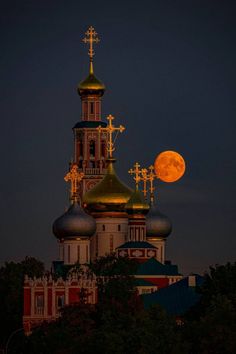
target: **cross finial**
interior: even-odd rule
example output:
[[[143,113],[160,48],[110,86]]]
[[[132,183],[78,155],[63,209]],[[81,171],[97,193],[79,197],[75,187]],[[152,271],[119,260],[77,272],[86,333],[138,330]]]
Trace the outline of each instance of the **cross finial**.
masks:
[[[78,182],[80,182],[81,181],[84,175],[84,173],[78,171],[78,167],[76,163],[72,163],[70,167],[70,171],[68,172],[64,178],[64,179],[66,182],[70,181],[71,183],[70,196],[71,202],[78,201],[78,192],[77,194]]]
[[[150,188],[150,200],[152,204],[154,201],[154,189],[155,191],[154,183],[154,179],[157,178],[156,174],[154,172],[154,166],[152,165],[150,166],[149,167],[149,172],[150,170],[149,174]]]
[[[148,169],[144,168],[141,169],[141,176],[139,177],[140,181],[143,181],[143,191],[145,199],[147,198],[147,193],[150,192],[150,200],[152,204],[154,200],[154,189],[155,191],[154,184],[154,179],[158,177],[156,175],[154,172],[154,166],[150,165]],[[147,188],[147,182],[150,182],[150,188]]]
[[[148,170],[146,168],[142,168],[144,169],[141,169],[141,173],[142,177],[140,178],[143,182],[143,193],[146,201],[147,195],[147,186],[148,176],[147,177]]]
[[[141,179],[140,174],[141,174],[140,165],[137,161],[134,165],[134,169],[130,169],[128,172],[129,174],[134,175],[133,179],[135,180],[136,188],[137,191],[138,189],[138,185]]]
[[[89,49],[88,54],[90,58],[90,74],[94,73],[93,72],[93,57],[95,53],[94,52],[93,45],[94,43],[98,43],[100,40],[97,35],[97,33],[93,27],[91,25],[88,30],[85,33],[85,37],[83,40],[83,41],[85,44],[89,43]]]
[[[102,128],[101,125],[97,128],[100,134],[103,131],[107,132],[108,134],[107,150],[109,155],[109,158],[112,158],[113,151],[115,150],[114,144],[116,140],[117,136],[119,132],[122,133],[125,129],[125,127],[121,125],[119,127],[115,127],[112,123],[112,122],[114,119],[115,118],[111,115],[110,114],[107,118],[107,119],[109,123],[107,127],[106,128]],[[116,132],[116,134],[114,140],[113,139],[113,133]]]

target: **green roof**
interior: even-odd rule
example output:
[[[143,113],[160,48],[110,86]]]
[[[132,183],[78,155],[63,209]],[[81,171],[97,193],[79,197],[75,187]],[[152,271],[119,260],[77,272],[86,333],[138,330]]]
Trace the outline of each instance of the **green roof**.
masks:
[[[135,275],[179,275],[177,265],[165,264],[163,264],[157,261],[155,258],[152,258],[139,265],[137,271]]]
[[[169,314],[175,316],[182,315],[185,313],[200,300],[201,295],[197,292],[195,287],[189,287],[188,282],[188,277],[187,277],[167,287],[161,289],[150,294],[146,294],[142,295],[143,304],[146,309],[153,305],[158,304],[162,306]],[[204,278],[196,274],[196,287],[200,286],[203,284]]]

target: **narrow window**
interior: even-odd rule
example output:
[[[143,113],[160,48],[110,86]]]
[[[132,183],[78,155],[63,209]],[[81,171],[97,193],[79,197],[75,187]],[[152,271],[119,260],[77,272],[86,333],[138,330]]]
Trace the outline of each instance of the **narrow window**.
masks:
[[[68,245],[68,263],[70,263],[70,245]]]
[[[105,231],[105,225],[102,225],[102,231]]]
[[[113,252],[113,235],[110,235],[110,252]]]
[[[94,102],[91,102],[90,105],[90,113],[93,114],[94,114]]]
[[[89,144],[89,148],[90,156],[94,157],[95,155],[95,141],[93,140],[91,140]]]
[[[121,225],[118,225],[118,231],[121,231]]]
[[[79,141],[79,156],[82,157],[83,155],[83,142],[81,141]]]
[[[106,151],[106,145],[105,141],[102,141],[101,146],[101,156],[104,157],[105,157]]]
[[[35,302],[35,311],[37,315],[43,315],[44,307],[44,295],[39,294],[41,295],[36,295]]]
[[[77,248],[77,260],[79,264],[80,262],[80,245],[78,245]]]

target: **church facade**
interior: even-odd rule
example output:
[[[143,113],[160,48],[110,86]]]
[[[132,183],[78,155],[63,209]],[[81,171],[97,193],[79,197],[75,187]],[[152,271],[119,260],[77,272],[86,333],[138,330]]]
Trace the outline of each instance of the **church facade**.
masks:
[[[39,279],[31,279],[26,276],[24,286],[24,310],[23,323],[26,333],[30,333],[32,327],[37,325],[44,321],[52,321],[58,317],[63,306],[79,302],[81,290],[85,289],[88,296],[87,301],[93,304],[97,302],[96,275],[90,277],[73,272],[65,279],[55,276],[58,270],[64,266],[71,267],[76,264],[81,264],[85,269],[87,264],[99,257],[114,253],[120,257],[127,256],[138,261],[138,268],[135,275],[137,282],[137,290],[139,294],[153,293],[182,279],[177,267],[166,261],[165,256],[165,249],[166,239],[171,232],[172,226],[169,218],[159,211],[154,199],[154,189],[153,185],[155,178],[152,165],[149,169],[141,169],[137,162],[129,172],[133,177],[135,184],[133,189],[124,184],[118,177],[115,171],[115,159],[113,155],[115,148],[114,142],[118,134],[123,132],[125,128],[121,125],[116,128],[113,117],[109,115],[106,122],[102,120],[102,100],[105,90],[104,84],[95,76],[93,67],[94,45],[98,40],[96,32],[91,26],[86,33],[84,42],[89,44],[90,69],[88,77],[78,85],[78,90],[81,100],[81,120],[75,124],[73,129],[74,137],[74,158],[64,179],[70,184],[70,205],[67,211],[53,222],[53,232],[58,241],[59,253],[59,259],[54,262],[54,273]],[[144,196],[140,189],[140,182],[144,187]]]

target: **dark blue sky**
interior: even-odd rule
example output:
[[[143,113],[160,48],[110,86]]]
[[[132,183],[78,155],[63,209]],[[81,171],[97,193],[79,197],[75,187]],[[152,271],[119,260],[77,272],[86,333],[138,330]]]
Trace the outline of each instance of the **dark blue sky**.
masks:
[[[127,170],[138,160],[143,166],[149,166],[160,151],[169,149],[176,150],[184,156],[187,167],[186,175],[178,182],[171,184],[158,183],[157,196],[161,211],[169,216],[173,222],[174,230],[167,243],[167,256],[184,272],[203,272],[210,265],[235,260],[236,240],[236,189],[235,184],[236,166],[235,125],[236,109],[236,6],[235,1],[222,0],[108,1],[74,1],[12,0],[1,2],[0,12],[1,26],[1,51],[0,66],[1,76],[0,115],[1,119],[0,140],[2,153],[1,157],[0,234],[1,240],[0,261],[21,259],[26,255],[36,256],[48,263],[57,257],[57,243],[51,231],[52,221],[63,212],[68,204],[67,188],[63,179],[68,167],[68,162],[73,154],[73,137],[71,128],[80,118],[80,99],[76,91],[76,84],[87,76],[88,70],[87,49],[81,41],[88,27],[93,24],[102,41],[96,46],[95,73],[107,86],[103,101],[103,115],[114,114],[117,124],[125,124],[126,130],[119,139],[116,154],[118,175],[132,186]]]

